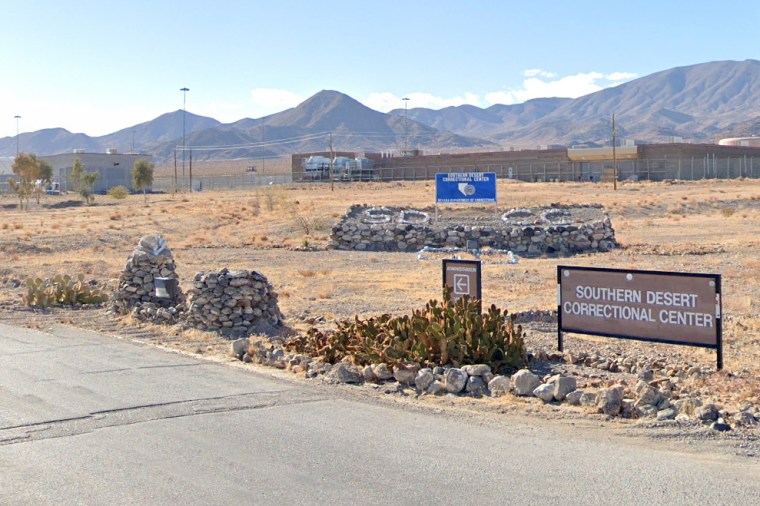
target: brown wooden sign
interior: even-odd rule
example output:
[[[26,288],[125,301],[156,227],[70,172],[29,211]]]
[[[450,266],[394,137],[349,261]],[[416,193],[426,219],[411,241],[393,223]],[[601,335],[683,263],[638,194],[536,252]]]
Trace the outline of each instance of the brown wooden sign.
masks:
[[[481,287],[481,261],[465,260],[443,259],[443,287],[448,286],[452,288],[452,301],[456,302],[460,297],[467,295],[473,299],[482,300]]]
[[[721,275],[558,266],[557,272],[558,292],[558,347],[562,351],[562,332],[570,332],[712,348],[718,349],[718,369],[722,368]]]

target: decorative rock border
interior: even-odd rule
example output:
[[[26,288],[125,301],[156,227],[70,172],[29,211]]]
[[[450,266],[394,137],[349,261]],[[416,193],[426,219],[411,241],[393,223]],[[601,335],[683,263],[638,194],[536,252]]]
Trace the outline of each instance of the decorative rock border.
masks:
[[[730,412],[683,391],[667,377],[654,379],[652,370],[641,370],[634,386],[613,382],[599,388],[579,389],[577,378],[553,373],[542,377],[527,369],[522,369],[511,375],[494,375],[487,364],[466,365],[460,368],[450,367],[421,368],[419,364],[411,363],[393,367],[383,363],[360,367],[347,362],[329,364],[304,355],[288,353],[279,346],[271,345],[264,347],[245,338],[231,342],[231,354],[244,362],[252,362],[287,370],[311,378],[322,378],[326,383],[341,384],[356,384],[371,383],[389,386],[395,385],[396,389],[386,389],[386,393],[412,388],[418,395],[461,395],[473,397],[513,395],[521,397],[536,397],[544,403],[563,404],[585,408],[590,412],[609,416],[674,423],[687,426],[707,425],[715,431],[726,431],[736,427],[750,428],[760,426],[760,408],[747,404],[735,412]]]
[[[334,249],[364,251],[418,251],[424,247],[437,248],[464,248],[473,240],[480,247],[512,251],[523,256],[568,255],[580,253],[608,251],[616,247],[615,235],[609,217],[601,206],[555,206],[533,210],[514,210],[509,212],[523,212],[535,216],[535,220],[518,222],[489,219],[474,219],[455,222],[449,219],[435,222],[429,219],[416,222],[409,219],[412,215],[427,216],[422,210],[381,208],[356,205],[351,207],[342,220],[332,228],[330,247]],[[390,218],[387,222],[380,222],[376,215]],[[555,223],[557,217],[568,218],[561,223]],[[373,217],[368,220],[368,212]]]

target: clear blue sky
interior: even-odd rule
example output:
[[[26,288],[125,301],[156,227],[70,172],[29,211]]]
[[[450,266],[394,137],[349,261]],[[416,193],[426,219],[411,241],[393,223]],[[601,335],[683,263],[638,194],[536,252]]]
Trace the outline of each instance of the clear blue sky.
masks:
[[[718,60],[760,59],[760,3],[756,0],[716,1],[646,0],[625,2],[545,0],[510,1],[388,0],[254,1],[139,0],[127,2],[95,1],[12,0],[3,2],[0,35],[0,137],[15,135],[17,114],[20,132],[56,127],[98,136],[183,108],[181,87],[188,87],[186,110],[227,122],[270,114],[293,106],[322,89],[338,90],[382,112],[403,106],[402,97],[410,97],[409,107],[440,107],[470,103],[483,107],[496,103],[514,103],[541,96],[578,96],[668,68]]]

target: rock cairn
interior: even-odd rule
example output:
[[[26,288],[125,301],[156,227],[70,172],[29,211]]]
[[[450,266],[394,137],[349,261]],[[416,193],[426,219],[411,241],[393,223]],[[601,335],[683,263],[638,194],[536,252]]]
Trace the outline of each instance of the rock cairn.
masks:
[[[520,210],[531,219],[526,220],[516,211],[505,213],[502,219],[469,219],[465,222],[446,220],[435,222],[422,211],[370,208],[366,206],[353,206],[342,220],[332,228],[330,247],[343,250],[372,251],[417,251],[425,247],[440,248],[448,247],[465,248],[473,241],[481,248],[508,250],[526,256],[539,256],[553,254],[567,255],[599,251],[609,251],[616,246],[615,234],[608,216],[600,206],[555,207],[545,211]]]
[[[151,319],[159,308],[166,309],[161,313],[168,313],[172,315],[177,311],[168,311],[184,301],[184,297],[179,289],[179,279],[175,269],[175,263],[171,252],[165,240],[159,236],[143,236],[130,256],[119,279],[117,291],[111,298],[111,310],[119,314],[126,314],[132,312],[138,313],[143,309],[149,310]],[[173,300],[155,297],[155,279],[159,277],[177,279],[177,294]],[[171,317],[163,319],[171,320]]]
[[[196,275],[194,281],[194,288],[188,291],[189,299],[188,313],[183,317],[187,324],[200,330],[217,332],[227,337],[240,337],[255,333],[273,333],[281,324],[283,316],[278,307],[278,296],[266,277],[254,271],[242,270],[229,270],[225,268],[218,272],[202,272]]]

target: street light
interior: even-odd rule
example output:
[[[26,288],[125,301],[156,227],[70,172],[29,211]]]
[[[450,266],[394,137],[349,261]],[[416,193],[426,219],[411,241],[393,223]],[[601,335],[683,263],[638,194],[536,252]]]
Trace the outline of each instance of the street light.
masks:
[[[185,137],[186,133],[185,132],[185,127],[186,105],[186,92],[190,91],[188,87],[184,87],[179,90],[183,92],[183,134],[182,157],[182,175],[184,179],[185,173],[185,148],[186,144]]]
[[[407,156],[408,146],[408,101],[410,100],[407,96],[401,99],[404,101],[405,109],[405,121],[404,130],[405,134],[404,155],[402,156]]]
[[[15,115],[14,117],[16,120],[16,143],[17,147],[16,151],[16,155],[18,158],[19,150],[19,119],[22,117],[19,115]]]

